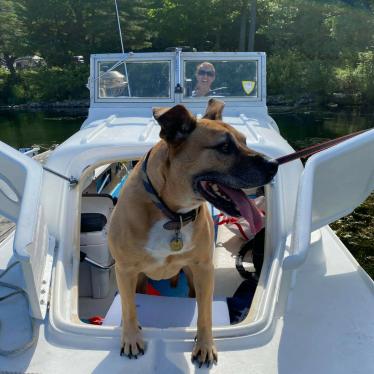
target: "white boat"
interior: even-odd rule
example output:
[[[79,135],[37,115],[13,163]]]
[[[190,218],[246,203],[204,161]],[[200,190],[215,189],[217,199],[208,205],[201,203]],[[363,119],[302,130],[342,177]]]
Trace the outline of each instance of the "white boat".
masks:
[[[79,131],[54,150],[45,163],[46,171],[39,163],[4,144],[0,144],[0,214],[16,222],[16,230],[0,243],[0,267],[3,271],[19,260],[0,280],[24,289],[26,294],[12,296],[0,302],[0,371],[16,373],[182,373],[208,370],[219,373],[287,373],[366,374],[374,372],[374,291],[373,282],[330,228],[328,224],[349,213],[374,190],[374,129],[310,157],[305,166],[298,160],[280,166],[274,180],[263,189],[266,207],[264,261],[249,311],[238,324],[229,324],[226,299],[232,296],[243,280],[235,267],[235,255],[243,242],[225,227],[219,225],[214,257],[215,267],[214,321],[213,332],[219,355],[218,364],[210,368],[197,369],[191,361],[191,352],[196,331],[194,324],[195,303],[193,299],[162,298],[140,295],[138,301],[145,309],[142,323],[146,347],[146,354],[133,361],[120,356],[119,306],[111,258],[106,246],[106,230],[114,200],[109,196],[87,195],[100,166],[125,161],[130,169],[132,160],[139,160],[159,139],[159,126],[152,116],[151,107],[183,104],[199,117],[203,114],[209,97],[192,96],[196,66],[207,60],[215,66],[217,92],[210,93],[225,100],[224,120],[246,135],[248,146],[276,159],[293,151],[268,113],[266,102],[266,57],[264,53],[185,53],[177,48],[176,52],[92,55],[89,83],[90,95],[89,115]],[[96,229],[82,229],[81,216],[89,214],[101,219]],[[115,76],[124,82],[105,83],[108,70],[119,72]],[[86,319],[98,315],[105,319],[102,325],[89,324]],[[0,283],[1,297],[10,291]],[[246,271],[253,271],[253,266],[247,262]]]

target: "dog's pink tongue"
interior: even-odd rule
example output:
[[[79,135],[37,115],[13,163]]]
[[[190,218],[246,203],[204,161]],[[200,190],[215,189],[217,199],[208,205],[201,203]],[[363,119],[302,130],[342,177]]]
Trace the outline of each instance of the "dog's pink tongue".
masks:
[[[248,222],[250,226],[252,232],[255,236],[263,227],[262,220],[263,215],[252,200],[248,198],[242,190],[238,190],[232,189],[222,185],[218,186],[234,201],[241,214]]]

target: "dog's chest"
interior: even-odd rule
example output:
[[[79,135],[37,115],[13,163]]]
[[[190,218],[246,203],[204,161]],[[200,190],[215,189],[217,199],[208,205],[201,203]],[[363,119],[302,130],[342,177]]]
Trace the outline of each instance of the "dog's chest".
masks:
[[[159,262],[163,262],[169,256],[175,254],[179,254],[187,252],[193,249],[192,237],[193,233],[193,223],[190,223],[183,227],[177,235],[176,230],[167,230],[163,228],[164,224],[169,220],[163,219],[164,220],[157,221],[152,227],[148,235],[148,239],[146,244],[144,248],[155,260]],[[171,242],[177,239],[177,238],[181,240],[183,244],[182,248],[176,251],[171,249]]]

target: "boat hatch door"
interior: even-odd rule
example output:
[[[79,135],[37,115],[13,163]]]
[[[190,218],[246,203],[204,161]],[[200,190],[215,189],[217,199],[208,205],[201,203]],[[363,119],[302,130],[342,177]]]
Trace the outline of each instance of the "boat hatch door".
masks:
[[[17,223],[13,247],[15,258],[20,261],[24,277],[24,286],[29,298],[30,308],[30,314],[35,318],[44,319],[47,309],[55,243],[55,239],[49,232],[43,213],[43,207],[41,201],[41,194],[43,179],[43,170],[41,164],[0,141],[0,214]]]
[[[283,265],[285,269],[297,268],[305,261],[309,248],[311,232],[331,223],[336,220],[350,213],[367,198],[374,189],[374,129],[372,129],[311,157],[307,162],[299,183],[297,201],[290,246],[290,255],[285,258]]]

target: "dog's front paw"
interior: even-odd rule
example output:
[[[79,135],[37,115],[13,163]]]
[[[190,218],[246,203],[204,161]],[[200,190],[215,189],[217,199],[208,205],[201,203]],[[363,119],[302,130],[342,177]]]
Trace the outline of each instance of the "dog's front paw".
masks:
[[[196,338],[195,344],[193,349],[191,358],[194,363],[196,361],[200,369],[205,362],[207,367],[211,367],[212,363],[217,364],[218,358],[217,350],[215,346],[214,341],[210,339],[205,340]]]
[[[122,356],[126,356],[131,359],[133,358],[137,359],[138,355],[144,355],[145,346],[142,337],[141,330],[140,326],[137,328],[123,328],[122,337],[121,349],[120,354]]]

